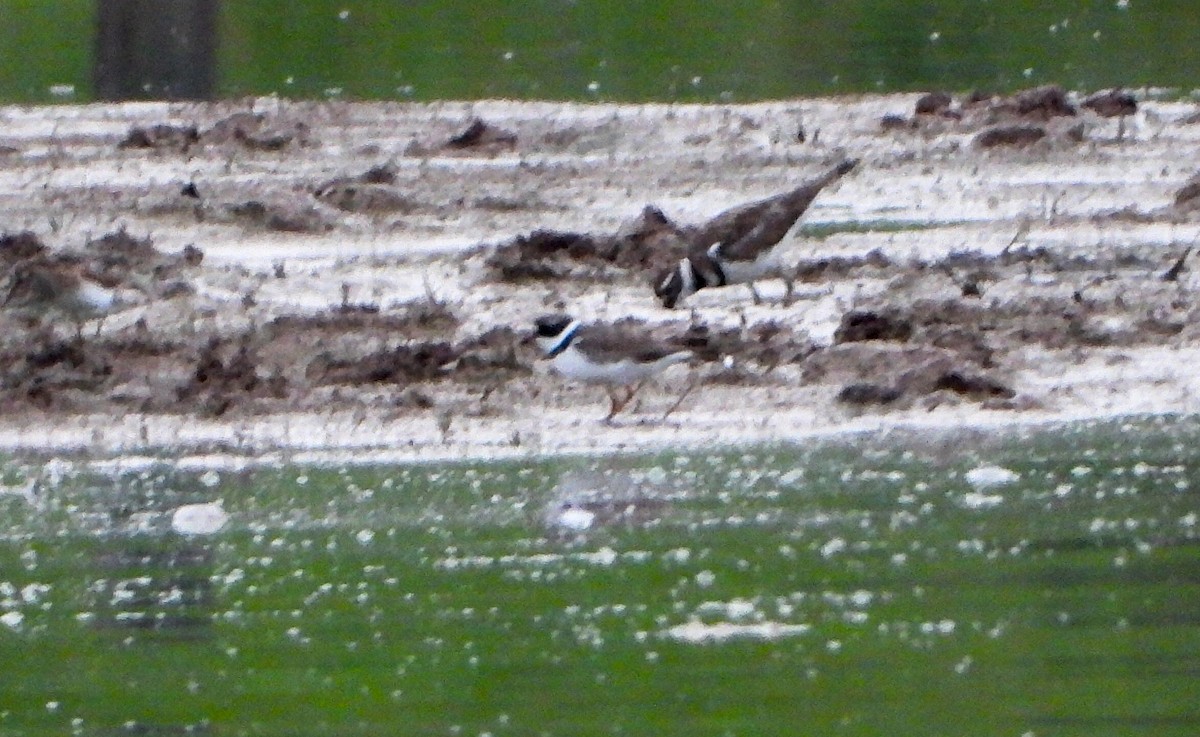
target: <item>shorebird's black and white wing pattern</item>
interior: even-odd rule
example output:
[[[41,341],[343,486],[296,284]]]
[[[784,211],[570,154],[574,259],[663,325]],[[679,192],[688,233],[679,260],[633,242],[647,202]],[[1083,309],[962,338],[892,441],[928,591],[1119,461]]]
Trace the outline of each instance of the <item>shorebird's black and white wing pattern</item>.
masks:
[[[775,258],[772,252],[824,188],[857,166],[857,159],[846,159],[819,176],[785,193],[730,209],[719,214],[697,229],[693,238],[691,252],[675,267],[659,274],[655,280],[655,292],[665,307],[671,308],[688,296],[703,288],[748,283],[757,302],[757,293],[753,288],[754,281],[771,276],[784,278],[790,297],[792,289],[791,275]]]
[[[853,169],[858,163],[858,159],[845,159],[818,176],[785,193],[727,210],[711,219],[698,230],[694,240],[697,250],[706,250],[715,243],[722,243],[721,254],[726,259],[752,259],[778,244],[810,206],[823,189]]]

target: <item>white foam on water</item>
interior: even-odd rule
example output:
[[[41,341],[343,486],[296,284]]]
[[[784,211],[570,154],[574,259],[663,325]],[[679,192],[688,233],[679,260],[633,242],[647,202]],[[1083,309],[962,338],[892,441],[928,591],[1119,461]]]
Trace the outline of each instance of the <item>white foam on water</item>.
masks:
[[[226,525],[229,520],[229,514],[224,510],[221,501],[215,502],[191,504],[178,507],[171,514],[171,529],[181,534],[192,535],[206,535],[216,533]]]
[[[977,491],[1008,485],[1014,483],[1020,479],[1020,475],[1012,470],[997,466],[982,466],[969,470],[964,476],[965,480]]]
[[[692,621],[665,629],[660,634],[667,638],[691,644],[714,644],[736,639],[774,640],[803,635],[811,632],[811,626],[806,624],[789,624],[773,621],[750,623],[720,622],[716,623],[705,623],[698,621]]]

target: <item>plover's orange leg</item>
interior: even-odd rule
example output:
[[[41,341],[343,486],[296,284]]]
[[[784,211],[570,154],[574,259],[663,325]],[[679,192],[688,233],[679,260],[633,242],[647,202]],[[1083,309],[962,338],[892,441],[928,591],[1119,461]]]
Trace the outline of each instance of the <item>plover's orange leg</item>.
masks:
[[[603,422],[610,423],[613,418],[623,407],[625,402],[619,400],[614,390],[610,388],[605,390],[610,401],[610,412],[603,418]]]
[[[633,399],[634,395],[642,388],[648,379],[644,379],[635,385],[628,388],[628,392],[624,404],[626,404]]]
[[[611,421],[613,417],[624,409],[645,382],[645,379],[632,387],[624,387],[607,390],[611,405],[610,413],[604,418],[605,423]],[[626,390],[623,397],[618,396],[622,389]]]
[[[690,394],[700,383],[701,379],[698,378],[689,384],[675,402],[662,416],[661,421],[665,421],[684,401]]]

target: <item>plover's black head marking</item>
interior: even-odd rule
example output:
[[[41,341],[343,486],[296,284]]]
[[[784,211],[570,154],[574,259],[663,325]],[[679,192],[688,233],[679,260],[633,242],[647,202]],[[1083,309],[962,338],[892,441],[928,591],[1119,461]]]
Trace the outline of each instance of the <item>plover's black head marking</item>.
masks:
[[[535,321],[536,332],[534,336],[535,341],[548,358],[553,358],[567,350],[574,340],[580,328],[580,323],[567,315],[558,314],[539,317]]]
[[[683,277],[680,272],[681,266],[661,270],[656,276],[654,282],[655,293],[665,308],[672,310],[681,297],[683,289]]]
[[[535,320],[535,325],[538,337],[547,338],[554,338],[559,336],[571,324],[572,320],[571,316],[560,314],[554,315],[547,315],[539,317]]]
[[[687,297],[705,288],[725,286],[730,283],[730,275],[727,270],[731,262],[727,261],[722,242],[716,242],[703,251],[697,250],[679,261],[678,265],[671,269],[660,272],[654,284],[655,292],[665,308],[673,308]]]

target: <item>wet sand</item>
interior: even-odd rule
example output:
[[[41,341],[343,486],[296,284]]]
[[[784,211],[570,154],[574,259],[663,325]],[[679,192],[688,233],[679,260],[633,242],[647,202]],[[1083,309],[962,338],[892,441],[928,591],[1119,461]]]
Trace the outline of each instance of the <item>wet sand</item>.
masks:
[[[1074,114],[952,106],[950,113],[914,116],[915,94],[710,106],[559,104],[497,101],[435,105],[247,100],[209,105],[158,103],[0,109],[0,211],[5,212],[0,258],[4,289],[31,243],[46,248],[38,258],[68,259],[123,291],[136,305],[81,328],[56,313],[0,311],[0,449],[104,457],[219,456],[266,460],[411,460],[629,451],[787,441],[858,431],[990,429],[1087,418],[1197,411],[1199,347],[1194,272],[1181,256],[1200,239],[1200,218],[1178,194],[1196,172],[1187,156],[1200,142],[1196,103],[1146,100],[1123,123],[1082,108]],[[762,282],[757,306],[744,286],[704,290],[673,311],[656,304],[646,268],[567,249],[520,270],[497,266],[501,246],[539,230],[607,237],[627,232],[649,204],[678,224],[695,225],[731,207],[788,190],[846,156],[862,160],[854,171],[822,193],[779,249],[800,272],[797,301],[784,305],[781,281]],[[600,423],[608,407],[603,391],[551,376],[524,338],[538,314],[559,310],[590,320],[626,321],[695,350],[697,359],[651,383],[613,424]],[[997,126],[1039,128],[986,146],[980,135]],[[677,256],[669,242],[649,260],[666,263]],[[666,420],[661,417],[692,384],[696,387]]]

